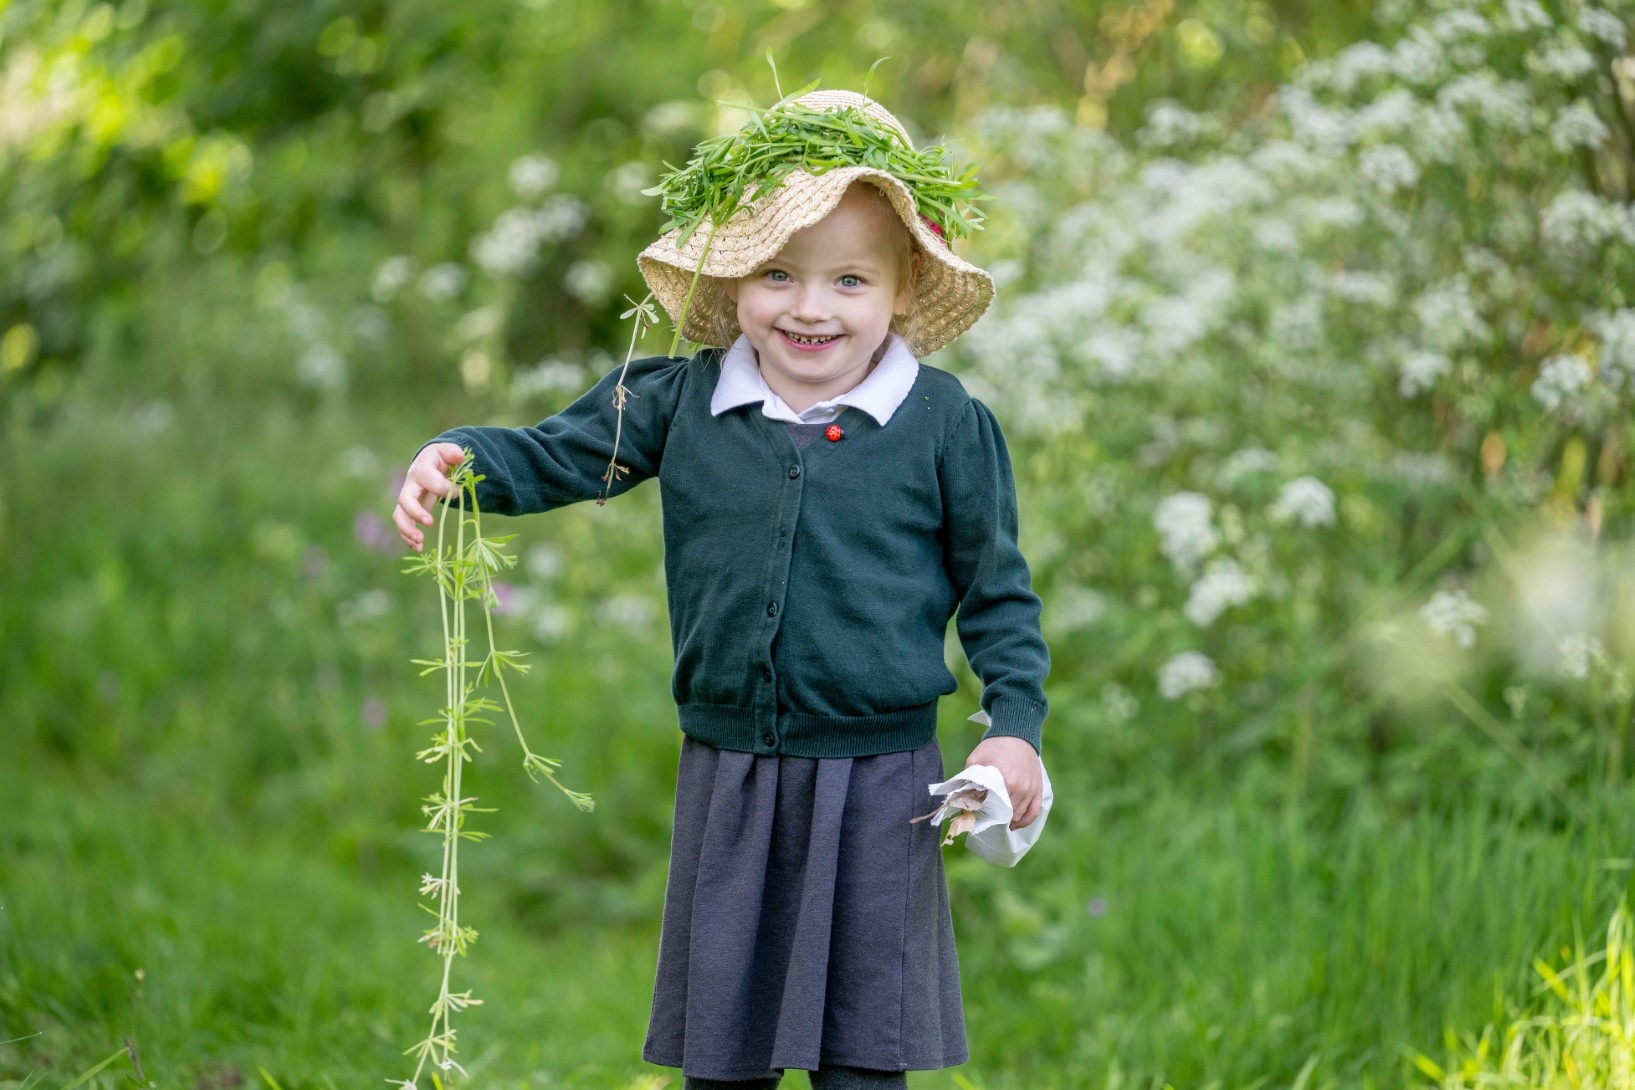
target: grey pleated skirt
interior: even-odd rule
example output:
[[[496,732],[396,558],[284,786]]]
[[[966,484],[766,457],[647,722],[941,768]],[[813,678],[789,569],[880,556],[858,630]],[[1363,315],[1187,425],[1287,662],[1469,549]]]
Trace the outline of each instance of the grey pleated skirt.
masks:
[[[849,759],[782,757],[724,751],[686,737],[679,762],[674,829],[651,1018],[643,1058],[699,1078],[749,1081],[782,1070],[838,1065],[886,1070],[935,1069],[963,1063],[968,1059],[955,948],[937,828],[909,820],[933,808],[926,786],[943,778],[937,743],[913,751]]]

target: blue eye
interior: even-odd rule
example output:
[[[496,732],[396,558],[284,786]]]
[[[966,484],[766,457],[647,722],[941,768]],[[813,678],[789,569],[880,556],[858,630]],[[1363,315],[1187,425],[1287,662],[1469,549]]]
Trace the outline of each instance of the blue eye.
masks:
[[[861,278],[855,275],[845,275],[840,278],[841,286],[848,288],[854,288],[862,286],[863,282]]]
[[[780,269],[769,269],[764,274],[766,278],[775,282],[787,282],[789,278],[788,274]]]

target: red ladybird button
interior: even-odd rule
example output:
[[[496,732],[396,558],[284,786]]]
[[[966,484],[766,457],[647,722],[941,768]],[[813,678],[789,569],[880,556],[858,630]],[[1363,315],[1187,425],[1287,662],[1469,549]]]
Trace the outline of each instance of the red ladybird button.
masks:
[[[844,430],[838,425],[832,424],[825,430],[825,436],[828,441],[833,442],[838,442],[844,437]]]

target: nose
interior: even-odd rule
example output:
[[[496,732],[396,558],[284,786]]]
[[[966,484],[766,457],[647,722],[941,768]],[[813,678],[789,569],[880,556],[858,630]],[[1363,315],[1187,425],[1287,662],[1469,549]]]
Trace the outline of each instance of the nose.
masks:
[[[820,285],[802,284],[798,288],[790,309],[791,316],[802,322],[820,322],[828,316],[825,295]]]

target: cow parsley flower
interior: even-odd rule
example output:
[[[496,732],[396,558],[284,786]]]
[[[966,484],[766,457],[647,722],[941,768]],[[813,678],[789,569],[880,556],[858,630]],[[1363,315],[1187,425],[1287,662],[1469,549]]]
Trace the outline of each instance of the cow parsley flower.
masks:
[[[1558,644],[1559,658],[1557,670],[1562,676],[1576,680],[1588,680],[1593,668],[1604,667],[1608,660],[1603,643],[1599,638],[1579,633],[1573,633],[1562,637]]]
[[[1597,59],[1574,38],[1561,37],[1528,54],[1527,61],[1529,69],[1539,75],[1563,82],[1574,82],[1588,75],[1598,67]]]
[[[1210,121],[1205,116],[1192,112],[1177,102],[1170,100],[1155,100],[1147,105],[1145,123],[1136,135],[1136,141],[1140,146],[1165,148],[1193,142],[1207,131]]]
[[[1554,412],[1575,400],[1574,395],[1587,387],[1593,378],[1593,371],[1588,360],[1577,354],[1563,354],[1552,357],[1545,361],[1537,378],[1531,388],[1532,395],[1546,410]]]
[[[1335,57],[1329,70],[1329,85],[1342,94],[1349,95],[1361,85],[1389,76],[1392,71],[1392,55],[1384,46],[1372,41],[1361,41],[1346,47]]]
[[[1474,647],[1477,627],[1486,623],[1489,612],[1463,589],[1451,591],[1438,591],[1421,607],[1419,614],[1429,628],[1438,635],[1452,639],[1458,646],[1467,650]]]
[[[1161,666],[1158,673],[1158,687],[1160,695],[1167,700],[1178,700],[1192,692],[1215,687],[1219,681],[1219,672],[1214,662],[1205,654],[1195,651],[1184,651],[1175,655]]]
[[[1232,488],[1251,475],[1276,470],[1278,463],[1277,457],[1273,452],[1257,446],[1250,446],[1235,451],[1228,457],[1217,472],[1217,480],[1223,487]]]
[[[1192,585],[1183,613],[1192,623],[1201,627],[1209,627],[1225,610],[1246,603],[1252,598],[1252,588],[1249,580],[1237,562],[1227,557],[1211,562],[1203,575]]]
[[[1139,711],[1139,701],[1130,690],[1116,682],[1108,682],[1101,689],[1101,702],[1106,716],[1111,723],[1120,724],[1130,721]]]
[[[1397,42],[1393,51],[1393,68],[1399,78],[1408,84],[1425,86],[1434,84],[1443,78],[1447,67],[1447,60],[1440,45],[1418,28]]]
[[[1600,340],[1599,364],[1603,380],[1615,389],[1620,389],[1626,382],[1635,387],[1635,309],[1626,308],[1613,312],[1595,312],[1587,317],[1586,324]]]
[[[1162,498],[1154,510],[1153,523],[1161,538],[1160,549],[1178,570],[1190,571],[1219,544],[1219,535],[1211,521],[1212,505],[1208,497],[1194,492],[1178,492]]]
[[[614,274],[604,262],[593,260],[583,260],[571,264],[564,275],[564,288],[569,294],[585,303],[593,305],[605,300],[613,290]]]
[[[422,294],[428,299],[439,302],[451,300],[463,290],[468,280],[468,275],[461,265],[451,262],[443,262],[428,269],[421,275],[418,286]]]
[[[1562,249],[1577,249],[1594,247],[1627,230],[1628,216],[1622,209],[1584,190],[1570,189],[1557,195],[1541,214],[1541,231],[1549,242]]]
[[[540,153],[533,153],[519,158],[511,163],[508,173],[508,181],[514,192],[524,200],[533,200],[542,195],[554,185],[560,174],[560,168],[555,161]]]
[[[1456,276],[1429,289],[1415,302],[1414,310],[1426,340],[1438,349],[1453,349],[1488,335],[1489,327],[1476,308],[1468,277]]]
[[[1626,46],[1628,31],[1624,23],[1618,16],[1606,10],[1585,6],[1579,14],[1578,25],[1584,32],[1599,39],[1616,50],[1622,51]]]
[[[1552,122],[1549,132],[1551,141],[1558,151],[1567,152],[1579,147],[1598,148],[1610,135],[1610,131],[1589,102],[1580,99],[1559,111]]]
[[[1505,16],[1515,30],[1524,32],[1530,30],[1549,28],[1554,22],[1537,0],[1505,0],[1504,7]]]
[[[1103,617],[1107,610],[1106,598],[1092,588],[1080,586],[1069,586],[1052,594],[1050,602],[1044,613],[1043,620],[1053,635],[1064,635],[1085,629],[1093,625]]]
[[[1332,490],[1314,477],[1305,476],[1286,482],[1269,511],[1275,521],[1293,521],[1307,527],[1329,526],[1335,524],[1335,499]]]
[[[1389,192],[1413,188],[1417,184],[1420,174],[1418,166],[1407,152],[1399,146],[1391,144],[1381,144],[1366,149],[1359,158],[1359,172],[1379,189]]]
[[[1447,356],[1434,351],[1419,350],[1408,353],[1399,364],[1399,393],[1405,398],[1412,398],[1432,387],[1451,370],[1451,363]]]
[[[414,259],[406,255],[395,255],[388,258],[378,266],[372,278],[371,293],[376,301],[384,303],[393,298],[402,287],[406,285],[413,276],[415,265]]]

